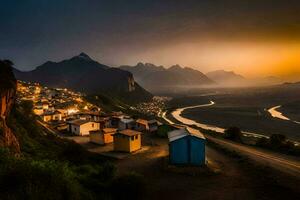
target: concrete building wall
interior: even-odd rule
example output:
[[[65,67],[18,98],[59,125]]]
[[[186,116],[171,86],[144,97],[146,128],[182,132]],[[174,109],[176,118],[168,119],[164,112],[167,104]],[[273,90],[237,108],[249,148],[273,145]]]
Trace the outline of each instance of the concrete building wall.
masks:
[[[119,135],[119,134],[114,136],[114,151],[117,151],[130,152],[130,138],[124,135]]]
[[[115,140],[114,139],[112,135],[108,133],[109,134],[104,134],[103,136],[105,145],[106,144],[111,143]]]
[[[110,134],[95,133],[91,133],[90,136],[90,142],[97,143],[95,144],[100,144],[102,145],[112,143],[114,140],[112,135]]]
[[[140,149],[141,149],[141,135],[134,135],[136,136],[131,136],[130,139],[130,152],[136,151]]]
[[[76,135],[81,135],[80,132],[80,126],[72,124],[71,127],[71,132]]]
[[[80,130],[79,135],[83,136],[88,135],[89,135],[89,131],[99,130],[100,129],[99,127],[99,123],[93,122],[90,122],[83,124],[80,126]]]
[[[103,145],[104,143],[105,145],[104,140],[103,134],[97,133],[91,133],[90,136],[90,142]]]

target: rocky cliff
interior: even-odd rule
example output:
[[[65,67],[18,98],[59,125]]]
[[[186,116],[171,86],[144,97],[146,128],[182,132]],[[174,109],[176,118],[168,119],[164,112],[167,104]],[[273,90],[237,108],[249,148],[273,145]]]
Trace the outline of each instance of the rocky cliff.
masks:
[[[9,61],[4,61],[0,60],[0,146],[3,147],[7,147],[11,150],[16,153],[20,153],[20,148],[19,143],[17,139],[11,129],[8,127],[6,122],[11,110],[15,100],[16,92],[16,80],[12,72],[12,68],[11,67],[12,63]]]

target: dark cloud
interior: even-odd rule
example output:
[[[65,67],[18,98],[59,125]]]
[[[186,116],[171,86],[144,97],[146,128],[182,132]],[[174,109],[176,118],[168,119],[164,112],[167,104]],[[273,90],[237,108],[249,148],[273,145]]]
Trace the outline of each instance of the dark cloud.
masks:
[[[107,64],[121,64],[122,60],[119,55],[125,56],[137,51],[143,51],[158,46],[166,45],[181,41],[191,42],[207,38],[218,40],[298,40],[300,32],[300,2],[295,0],[197,0],[192,1],[166,0],[145,0],[141,1],[133,0],[114,0],[110,1],[100,0],[78,0],[74,1],[68,0],[0,0],[0,55],[14,60],[19,68],[28,69],[49,59],[57,60],[69,57],[82,51],[92,54]]]

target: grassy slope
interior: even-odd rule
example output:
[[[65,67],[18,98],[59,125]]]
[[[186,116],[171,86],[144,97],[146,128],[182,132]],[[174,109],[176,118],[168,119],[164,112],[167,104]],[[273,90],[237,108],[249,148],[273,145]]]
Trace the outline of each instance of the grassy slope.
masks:
[[[115,167],[113,163],[97,154],[90,153],[77,144],[70,141],[59,138],[56,136],[46,132],[35,122],[35,116],[32,112],[32,106],[30,102],[23,102],[14,108],[9,118],[9,125],[16,134],[20,142],[22,154],[18,157],[11,155],[9,151],[5,149],[0,149],[0,199],[112,199],[115,195],[112,188],[121,187],[119,183],[123,177],[115,177]],[[130,180],[140,179],[134,176],[128,175],[126,177]],[[136,184],[129,182],[128,185],[133,188],[132,184]]]

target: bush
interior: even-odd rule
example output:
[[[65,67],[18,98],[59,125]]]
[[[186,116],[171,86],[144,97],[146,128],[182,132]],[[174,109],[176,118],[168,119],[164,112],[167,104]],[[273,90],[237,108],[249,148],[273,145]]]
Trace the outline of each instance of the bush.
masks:
[[[284,146],[286,142],[286,136],[281,134],[272,134],[270,138],[270,144],[272,148],[279,148]]]
[[[159,126],[157,132],[157,134],[159,137],[166,138],[168,137],[168,132],[175,130],[175,128],[169,125],[164,124],[164,125]]]
[[[145,185],[144,177],[138,174],[134,173],[131,173],[118,177],[112,182],[111,187],[111,192],[113,196],[113,199],[142,199],[143,195],[145,192]]]
[[[261,138],[260,137],[256,143],[257,146],[262,147],[268,147],[269,145],[269,139],[268,139],[264,137]]]
[[[67,164],[48,160],[34,160],[27,158],[17,158],[13,157],[6,152],[2,150],[0,160],[0,199],[80,199],[83,195],[81,187],[76,180],[76,176]]]
[[[111,195],[109,189],[110,184],[115,175],[115,166],[105,158],[98,154],[89,152],[84,148],[78,144],[65,139],[60,138],[52,134],[47,134],[36,122],[36,117],[32,112],[32,106],[31,102],[21,102],[20,104],[16,104],[8,119],[8,124],[18,138],[20,145],[22,154],[17,158],[10,154],[8,150],[0,148],[0,199],[76,199],[108,199]]]
[[[239,142],[243,141],[241,139],[242,135],[241,130],[237,127],[231,127],[227,129],[224,132],[224,138],[226,139],[228,139]]]
[[[291,155],[300,155],[300,147],[297,146],[292,142],[287,139],[286,136],[279,134],[272,134],[269,139],[265,138],[260,138],[257,142],[256,144],[257,146],[269,149],[283,153]]]

